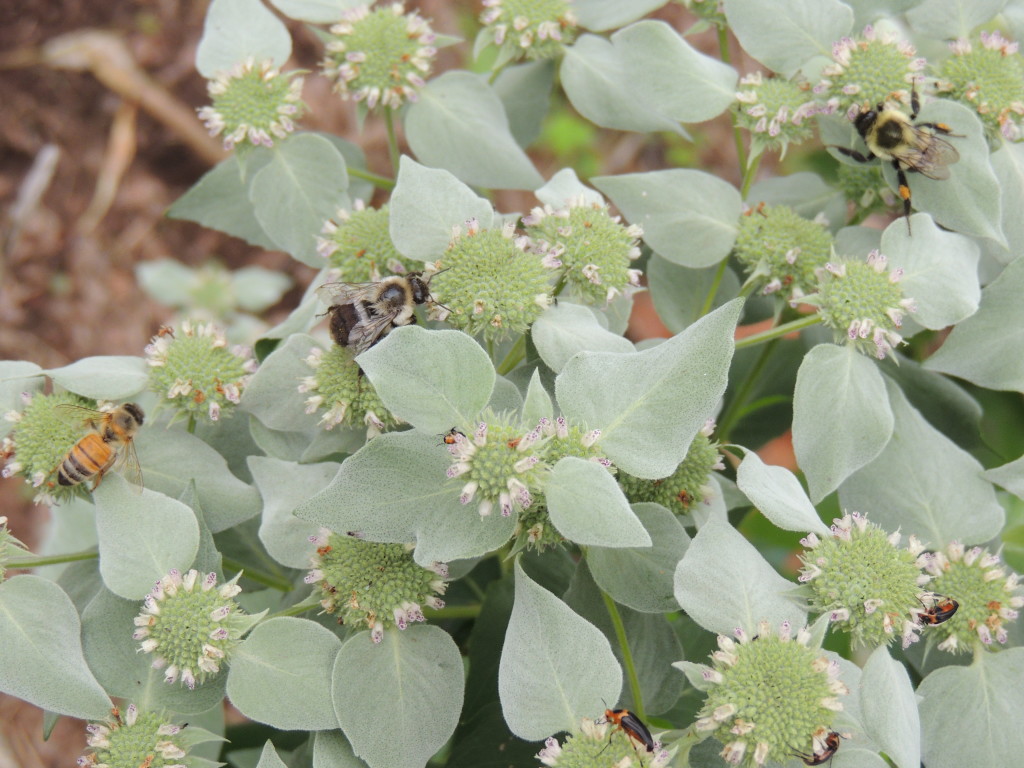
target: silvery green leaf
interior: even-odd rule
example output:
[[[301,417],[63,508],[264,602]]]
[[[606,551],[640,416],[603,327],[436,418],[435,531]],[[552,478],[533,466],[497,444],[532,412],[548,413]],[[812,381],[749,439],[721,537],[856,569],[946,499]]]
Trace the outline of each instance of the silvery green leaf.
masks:
[[[219,453],[197,437],[181,429],[159,429],[155,427],[148,430],[143,427],[135,441],[146,488],[172,498],[178,498],[190,482],[194,482],[199,500],[205,511],[205,519],[212,532],[218,533],[260,513],[260,496],[253,487],[241,481],[231,473],[225,460]]]
[[[431,80],[420,90],[418,100],[410,105],[405,117],[405,134],[410,147],[420,162],[427,166],[444,168],[467,184],[488,188],[533,190],[543,183],[543,179],[513,137],[501,100],[484,78],[466,71],[450,71]]]
[[[833,246],[837,255],[854,260],[864,260],[869,253],[873,250],[881,248],[881,238],[882,232],[872,227],[860,226],[843,227],[836,233]],[[907,224],[903,223],[904,229]]]
[[[599,324],[594,314],[586,307],[560,300],[557,305],[549,307],[537,320],[531,328],[531,337],[542,359],[556,373],[560,372],[568,361],[579,352],[620,352],[627,353],[635,351],[631,342],[623,337],[608,331]]]
[[[481,228],[486,229],[493,225],[494,213],[490,202],[480,197],[448,170],[427,168],[408,157],[402,156],[396,183],[389,205],[390,218],[389,222],[390,236],[397,250],[406,257],[431,261],[438,259],[448,246],[455,226],[464,227],[468,220],[476,218]]]
[[[625,67],[625,73],[634,86],[634,97],[650,104],[654,104],[669,117],[684,123],[696,123],[713,119],[736,101],[737,73],[732,67],[693,48],[673,28],[663,21],[645,20],[633,24],[613,34],[611,39]]]
[[[724,9],[730,26],[745,51],[767,67],[789,77],[814,57],[821,56],[831,58],[832,43],[851,33],[853,21],[853,13],[849,6],[837,0],[725,0]]]
[[[12,411],[20,411],[25,407],[21,396],[23,392],[33,394],[42,390],[46,380],[41,376],[44,372],[42,368],[34,363],[23,361],[0,361],[0,414]]]
[[[799,627],[806,622],[806,612],[785,595],[793,588],[793,583],[779,576],[753,545],[749,542],[725,520],[711,518],[697,533],[675,571],[674,588],[676,600],[692,619],[708,631],[729,635],[739,626],[751,636],[757,633],[756,624],[765,619],[777,627],[784,619]]]
[[[632,504],[632,510],[649,534],[653,546],[627,548],[592,546],[587,550],[587,562],[595,582],[617,602],[635,610],[650,613],[666,613],[676,610],[677,606],[673,592],[673,575],[690,542],[690,538],[676,516],[660,505],[652,503]]]
[[[166,214],[170,218],[192,221],[242,239],[250,244],[272,251],[277,247],[257,220],[237,158],[233,155],[214,167],[171,205]]]
[[[523,398],[515,383],[502,376],[496,376],[494,387],[486,407],[495,413],[520,413],[523,403]]]
[[[97,540],[95,525],[95,507],[90,501],[80,498],[74,498],[66,502],[62,502],[53,512],[50,523],[44,530],[42,543],[34,550],[42,556],[69,554],[82,551],[96,546]],[[72,567],[73,563],[57,563],[35,568],[33,573],[57,582],[65,570]],[[77,605],[77,597],[74,591],[84,583],[86,579],[75,579],[69,583],[60,583]]]
[[[893,437],[878,458],[845,481],[839,490],[840,507],[865,512],[871,520],[889,531],[900,529],[905,535],[914,534],[933,549],[939,549],[954,540],[967,544],[986,542],[1001,530],[1006,515],[996,499],[994,488],[981,475],[983,468],[975,459],[926,422],[896,386],[887,381],[890,402],[895,418]],[[961,513],[965,507],[971,510],[970,516]],[[960,499],[959,504],[951,504],[950,499]]]
[[[1008,244],[1008,252],[1004,261],[1008,262],[1024,251],[1024,216],[1019,215],[1024,208],[1024,144],[1017,142],[1003,142],[1001,147],[990,156],[991,165],[998,181],[1002,196],[1002,229]]]
[[[321,349],[321,344],[307,334],[295,333],[288,337],[284,344],[280,345],[263,361],[242,392],[239,409],[253,415],[269,428],[284,431],[307,432],[315,428],[318,414],[305,414],[305,400],[308,395],[299,392],[298,387],[303,378],[314,375],[314,369],[304,361],[313,349]]]
[[[674,263],[693,268],[714,266],[728,255],[735,241],[742,202],[738,191],[730,184],[708,173],[685,168],[592,178],[592,183],[613,201],[629,222],[642,226],[644,241],[660,255]]]
[[[1007,0],[925,0],[907,13],[907,20],[915,33],[937,39],[947,39],[968,38],[975,27],[990,20],[1002,9]]]
[[[1013,461],[991,469],[986,470],[983,474],[986,479],[1001,486],[1020,498],[1024,499],[1024,455]]]
[[[661,110],[660,106],[639,100],[635,91],[635,83],[627,76],[625,60],[621,50],[603,38],[584,33],[572,46],[566,48],[559,74],[564,91],[574,108],[585,118],[601,127],[621,130],[647,132],[656,131],[669,131],[688,136],[677,121]]]
[[[817,503],[834,490],[849,476],[875,459],[884,448],[892,435],[894,422],[883,378],[875,363],[848,345],[821,344],[814,347],[805,356],[798,371],[793,402],[793,443],[798,463],[807,478],[811,499]]]
[[[336,531],[359,531],[372,541],[417,542],[416,561],[424,564],[476,557],[497,549],[511,536],[516,518],[496,516],[480,519],[475,504],[463,505],[458,502],[462,483],[446,480],[445,472],[453,460],[436,435],[410,431],[401,433],[388,433],[375,438],[343,463],[336,477],[324,490],[305,501],[293,511],[296,516]]]
[[[1024,257],[1017,257],[996,280],[984,288],[978,312],[958,324],[938,351],[924,363],[926,368],[959,377],[989,389],[1024,391],[1024,355],[1007,354],[1007,350],[1019,350],[1024,344],[1024,303],[1019,299],[1024,291]]]
[[[227,694],[235,707],[250,719],[284,730],[320,730],[338,727],[332,703],[331,684],[332,668],[342,643],[334,632],[306,618],[279,617],[264,622],[255,627],[233,652],[227,678]]]
[[[109,475],[94,493],[101,574],[106,585],[115,594],[128,599],[142,599],[150,590],[155,582],[174,568],[183,572],[188,570],[199,549],[199,526],[191,509],[183,503],[151,490],[143,490],[140,496],[135,494],[128,483],[116,475]]]
[[[264,745],[257,764],[254,768],[288,768],[287,764],[280,758],[272,741],[267,740]]]
[[[580,353],[567,364],[556,379],[556,398],[563,412],[572,423],[602,429],[599,446],[617,466],[633,475],[654,479],[668,476],[683,459],[694,435],[713,413],[724,391],[733,349],[733,334],[743,301],[735,300],[706,316],[682,332],[654,348],[636,353]]]
[[[372,768],[423,768],[429,759],[452,736],[462,710],[464,682],[462,657],[451,636],[438,627],[414,625],[403,631],[388,630],[380,644],[372,643],[368,631],[355,634],[340,648],[334,668],[332,682],[334,705],[338,720],[355,753]]]
[[[797,477],[785,467],[765,464],[755,452],[744,449],[744,457],[737,470],[737,485],[763,515],[778,527],[784,530],[813,532],[828,534],[829,530],[821,521],[813,505],[804,492]]]
[[[283,22],[261,4],[255,5],[248,0],[213,0],[207,11],[203,32],[196,53],[196,68],[206,79],[212,79],[218,74],[252,57],[257,63],[270,58],[278,67],[283,66],[291,55],[291,37]]]
[[[263,332],[260,339],[256,344],[256,352],[262,362],[269,354],[267,347],[271,351],[277,348],[276,341],[298,333],[305,334],[322,319],[321,315],[327,309],[317,295],[316,291],[326,280],[329,270],[323,269],[315,276],[306,289],[298,305],[289,314],[285,319],[272,328]]]
[[[283,14],[291,18],[316,24],[327,24],[340,21],[345,11],[361,4],[358,0],[271,0],[272,4]]]
[[[893,17],[910,9],[920,4],[924,0],[843,0],[854,10],[855,16],[853,30],[862,30],[866,25],[885,17]]]
[[[570,168],[563,168],[553,175],[550,180],[534,192],[535,196],[543,203],[557,209],[564,207],[571,201],[582,198],[586,204],[595,205],[605,205],[605,200],[601,194],[583,184],[579,179],[574,169]]]
[[[395,329],[380,342],[358,356],[358,361],[384,404],[397,417],[424,431],[438,433],[446,432],[454,426],[472,423],[487,404],[495,385],[495,370],[483,348],[464,332],[451,330],[430,331],[415,324]]]
[[[551,521],[561,534],[570,540],[582,545],[594,545],[608,547],[651,547],[651,539],[631,509],[619,486],[606,468],[596,463],[568,455],[556,463],[544,487],[544,493]]]
[[[83,657],[78,614],[69,597],[54,583],[34,575],[18,575],[0,583],[0,646],[3,650],[0,660],[0,690],[51,712],[85,719],[102,720],[107,716],[111,703],[109,697],[93,676]]]
[[[308,568],[314,548],[309,539],[319,531],[318,526],[295,517],[292,512],[300,503],[327,486],[341,466],[333,461],[306,465],[260,456],[250,456],[248,460],[256,485],[262,498],[263,506],[259,537],[268,553],[281,564],[298,569]]]
[[[900,663],[891,658],[886,647],[882,645],[872,653],[862,671],[860,689],[860,709],[868,734],[885,752],[898,768],[919,768],[921,753],[921,724],[914,690],[906,668]]]
[[[573,3],[572,8],[581,26],[587,29],[595,31],[605,31],[619,27],[641,18],[666,4],[666,0],[633,0],[625,3],[620,0],[577,0]]]
[[[64,367],[44,371],[55,383],[67,390],[88,398],[112,400],[121,400],[134,396],[146,389],[148,382],[148,368],[143,358],[130,356],[98,356],[83,358]]]
[[[501,100],[508,122],[508,128],[518,145],[524,148],[533,143],[540,134],[550,106],[555,69],[555,61],[544,60],[524,63],[507,67],[501,71],[491,87]]]
[[[542,418],[554,419],[552,400],[541,381],[539,370],[535,368],[530,379],[522,411],[522,420],[524,424],[536,424]]]
[[[360,200],[364,202],[369,202],[375,193],[376,188],[373,183],[364,178],[358,178],[353,174],[352,170],[368,171],[365,152],[359,145],[346,140],[335,134],[323,132],[313,132],[318,136],[325,138],[337,149],[344,159],[349,177],[348,196],[351,201]],[[361,3],[352,3],[356,5]]]
[[[671,332],[677,333],[698,320],[702,316],[707,296],[714,286],[719,273],[717,266],[700,269],[692,269],[672,262],[655,253],[648,261],[646,272],[648,278],[650,295],[660,319]],[[738,294],[740,282],[734,271],[727,267],[717,286],[710,309],[716,309]]]
[[[350,745],[340,730],[322,730],[313,733],[313,749],[312,764],[313,768],[365,768],[365,763],[355,756]]]
[[[929,329],[938,330],[958,323],[977,312],[981,293],[977,275],[979,249],[975,242],[968,237],[940,229],[927,214],[915,214],[910,218],[914,236],[909,235],[904,221],[892,222],[882,235],[881,252],[888,257],[890,269],[901,268],[904,274],[899,283],[905,296],[914,299],[918,309],[911,314],[912,319]]]
[[[339,207],[349,208],[350,202],[347,194],[348,178],[344,158],[331,142],[315,134],[301,133],[276,143],[271,160],[254,175],[249,191],[256,217],[262,228],[278,247],[304,263],[318,269],[323,266],[323,257],[317,253],[315,236],[320,233],[325,222],[333,217]]]
[[[1019,714],[1024,706],[1024,687],[1019,683],[1024,677],[1024,648],[1016,647],[997,653],[978,653],[970,666],[946,666],[928,675],[918,687],[918,693],[923,699],[920,705],[922,729],[923,759],[928,768],[962,768],[966,766],[1010,766],[1018,764],[1024,749],[1024,729],[1019,728]]]
[[[598,629],[575,613],[564,602],[528,578],[517,559],[515,566],[515,600],[505,637],[499,669],[498,686],[504,717],[513,733],[525,740],[539,740],[559,731],[575,731],[582,716],[593,716],[602,699],[613,702],[618,700],[622,684],[622,674],[608,641]]]
[[[829,185],[817,173],[799,172],[785,176],[770,177],[756,182],[751,186],[746,201],[753,206],[762,201],[771,205],[786,205],[792,208],[802,217],[813,220],[818,214],[824,214],[833,231],[845,222],[847,213],[847,201],[842,191]]]

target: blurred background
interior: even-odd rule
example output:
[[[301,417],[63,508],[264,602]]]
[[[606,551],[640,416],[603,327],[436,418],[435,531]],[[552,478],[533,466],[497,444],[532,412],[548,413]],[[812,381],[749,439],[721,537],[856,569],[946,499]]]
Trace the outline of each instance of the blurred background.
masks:
[[[224,155],[219,141],[208,137],[194,112],[207,102],[205,80],[195,71],[194,58],[208,3],[179,0],[44,0],[28,3],[0,0],[0,295],[0,360],[27,360],[51,369],[91,355],[141,355],[149,338],[183,306],[201,307],[213,316],[231,317],[257,331],[261,321],[274,325],[292,309],[315,271],[280,252],[268,252],[193,223],[165,218],[165,210]],[[728,115],[692,128],[694,143],[666,134],[635,134],[601,130],[579,118],[556,89],[544,134],[529,153],[545,179],[562,167],[573,166],[581,177],[676,167],[699,167],[738,185],[740,178]],[[42,711],[19,700],[0,695],[0,768],[45,768],[70,765],[85,747],[84,723],[62,717],[48,742],[42,739]],[[353,106],[331,94],[325,78],[307,76],[303,98],[312,110],[302,122],[306,129],[332,132],[363,147],[371,171],[391,177],[383,121],[372,117],[358,131]],[[435,30],[467,41],[441,50],[434,74],[468,64],[481,6],[473,0],[424,0],[405,4],[430,20]],[[51,513],[30,505],[26,486],[18,480],[0,480],[0,515],[8,515],[12,532],[33,548]],[[295,45],[288,67],[316,71],[321,48],[312,29],[286,18]],[[640,294],[630,337],[667,335]],[[500,192],[493,201],[500,211],[527,211],[537,201],[527,192]],[[697,20],[674,2],[652,15],[686,31]],[[233,293],[245,274],[265,288],[258,302]],[[712,29],[689,37],[692,45],[717,56],[717,36]],[[753,68],[731,40],[732,65],[743,75]],[[795,171],[805,159],[792,152],[786,166]],[[764,161],[761,174],[773,174],[773,157]]]

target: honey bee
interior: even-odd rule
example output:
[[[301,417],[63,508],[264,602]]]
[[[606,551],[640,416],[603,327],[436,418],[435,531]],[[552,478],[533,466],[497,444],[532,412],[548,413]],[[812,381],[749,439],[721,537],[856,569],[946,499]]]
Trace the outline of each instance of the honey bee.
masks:
[[[415,307],[432,300],[429,288],[430,276],[424,279],[422,272],[410,272],[405,275],[393,275],[371,283],[327,283],[318,289],[317,294],[328,306],[331,336],[339,346],[350,348],[356,355],[370,348],[396,327],[416,324]]]
[[[57,406],[62,415],[79,420],[83,428],[89,429],[68,452],[56,470],[59,485],[67,487],[74,486],[94,478],[92,490],[97,488],[106,472],[116,464],[123,470],[126,478],[136,492],[142,492],[142,475],[134,445],[134,436],[144,421],[144,412],[136,403],[126,403],[108,411],[99,411],[70,404],[64,404]]]

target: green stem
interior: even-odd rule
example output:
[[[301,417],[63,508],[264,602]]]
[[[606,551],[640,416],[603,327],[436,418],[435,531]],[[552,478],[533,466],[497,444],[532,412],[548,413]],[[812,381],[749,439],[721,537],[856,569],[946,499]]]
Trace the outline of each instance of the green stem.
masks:
[[[195,431],[197,422],[196,421],[195,414],[190,412],[187,427],[187,432],[194,435]]]
[[[511,60],[509,60],[499,66],[492,71],[488,79],[488,84],[493,85],[500,74],[511,62]]]
[[[742,132],[739,126],[734,123],[733,128],[733,134],[739,166],[741,170],[746,169],[747,159],[743,141]],[[728,29],[721,26],[718,30],[718,41],[721,61],[725,64],[729,65],[731,60],[728,43]]]
[[[725,409],[717,421],[717,428],[720,442],[729,442],[726,438],[730,433],[732,426],[738,419],[757,381],[764,369],[776,345],[771,343],[761,350],[757,359],[736,394]]]
[[[357,168],[348,167],[347,172],[349,176],[367,181],[379,188],[388,191],[392,190],[395,186],[396,182],[392,179]]]
[[[725,272],[727,268],[728,259],[723,259],[720,263],[712,282],[711,286],[704,302],[701,308],[700,317],[707,315],[710,311],[715,297],[719,288]]]
[[[526,346],[525,335],[521,335],[514,343],[507,354],[505,358],[497,367],[497,372],[503,376],[512,370],[524,359],[526,352]]]
[[[310,610],[320,607],[320,601],[312,595],[302,601],[286,608],[269,615],[263,620],[265,621],[274,618],[300,615]]]
[[[389,153],[393,173],[397,174],[399,167],[399,153],[394,121],[394,110],[387,106],[384,110],[384,114],[387,132]]]
[[[227,570],[244,572],[244,577],[268,587],[275,589],[282,592],[290,592],[294,588],[291,583],[274,575],[260,571],[231,558],[226,557],[222,557],[222,561],[223,567]]]
[[[43,566],[68,563],[98,558],[98,552],[93,549],[73,553],[45,556],[33,556],[17,558],[13,558],[4,564],[8,569],[29,569]]]
[[[745,170],[741,191],[741,199],[746,200],[751,186],[755,178],[763,155],[759,155],[753,159]]]
[[[469,618],[477,618],[481,611],[481,605],[477,604],[465,605],[448,606],[438,609],[423,608],[424,616],[429,620],[439,620]]]
[[[736,350],[754,346],[780,338],[786,335],[820,323],[822,319],[819,313],[814,313],[783,324],[763,332],[751,335],[734,343]]]
[[[629,681],[633,706],[633,710],[641,720],[646,720],[641,690],[638,676],[623,622],[617,606],[612,598],[602,590],[601,594],[613,624],[622,655]]]

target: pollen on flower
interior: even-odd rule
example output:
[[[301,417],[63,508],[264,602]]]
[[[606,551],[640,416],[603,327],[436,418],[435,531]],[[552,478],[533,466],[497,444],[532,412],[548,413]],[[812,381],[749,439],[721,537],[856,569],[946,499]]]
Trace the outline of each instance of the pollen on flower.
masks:
[[[387,205],[377,209],[366,207],[362,201],[356,201],[353,211],[339,209],[334,218],[326,222],[317,241],[317,250],[339,274],[338,279],[353,283],[379,281],[384,275],[399,274],[422,269],[423,265],[401,255],[394,246],[389,233],[390,214]]]
[[[208,91],[213,103],[198,110],[198,114],[212,136],[222,135],[225,149],[230,150],[240,143],[247,142],[252,145],[271,147],[275,138],[283,139],[296,129],[295,121],[301,117],[306,108],[301,98],[303,79],[295,72],[282,74],[269,59],[258,63],[251,57],[227,71],[219,73],[208,84]]]
[[[140,642],[139,651],[154,655],[153,669],[163,670],[165,682],[172,683],[179,681],[191,689],[219,673],[221,667],[252,623],[253,617],[246,616],[233,599],[242,589],[236,583],[241,574],[218,587],[216,573],[202,574],[194,569],[183,574],[175,568],[159,580],[144,600],[141,612],[134,620],[135,629],[132,638]]]
[[[190,742],[183,737],[183,726],[169,722],[165,716],[151,711],[139,710],[134,703],[126,707],[123,714],[115,708],[107,721],[91,722],[86,726],[88,752],[78,759],[77,764],[82,768],[106,768],[149,766],[156,768],[174,768],[191,764],[187,756],[190,744],[194,743],[200,729],[191,726]],[[203,736],[213,736],[204,731]]]
[[[381,106],[396,109],[407,101],[415,101],[432,69],[437,50],[434,46],[435,36],[428,23],[414,11],[406,15],[402,2],[371,9],[369,5],[360,5],[343,12],[342,21],[330,27],[330,37],[325,46],[325,57],[321,64],[323,74],[334,81],[334,90],[344,98],[363,103],[369,110]]]
[[[557,58],[562,54],[565,46],[573,42],[577,33],[577,21],[569,0],[482,0],[483,10],[479,19],[484,28],[481,32],[482,40],[492,43],[501,49],[498,63],[524,58],[530,60]]]
[[[369,379],[363,375],[350,350],[333,344],[326,352],[317,353],[313,349],[305,361],[314,371],[313,375],[299,379],[298,391],[305,394],[312,393],[305,400],[306,414],[322,413],[318,424],[329,431],[339,424],[350,426],[366,425],[368,437],[373,437],[388,429],[398,425],[402,422],[387,410]]]
[[[394,626],[403,631],[410,623],[424,621],[423,606],[435,609],[445,606],[439,596],[446,592],[448,571],[446,564],[436,563],[429,569],[414,562],[412,554],[413,547],[402,544],[369,542],[352,535],[341,535],[324,529],[310,540],[316,546],[311,561],[312,568],[306,578],[307,583],[314,584],[319,591],[321,605],[326,613],[337,614],[339,622],[349,626],[366,626],[374,643],[382,642],[385,628]]]

